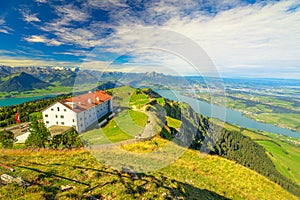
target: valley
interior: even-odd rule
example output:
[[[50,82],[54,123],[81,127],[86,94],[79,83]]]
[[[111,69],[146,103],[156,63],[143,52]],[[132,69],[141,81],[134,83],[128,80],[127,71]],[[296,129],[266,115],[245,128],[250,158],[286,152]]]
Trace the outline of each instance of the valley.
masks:
[[[109,120],[107,124],[100,129],[96,124],[91,126],[90,131],[79,135],[91,155],[102,163],[102,168],[113,170],[105,166],[112,166],[121,174],[129,175],[130,184],[140,184],[130,179],[130,172],[122,170],[119,166],[127,166],[130,170],[138,173],[146,170],[153,171],[152,166],[157,167],[161,170],[175,168],[182,174],[204,173],[197,168],[193,168],[191,173],[191,168],[187,166],[198,166],[197,162],[201,162],[201,166],[210,159],[223,164],[225,173],[232,179],[231,171],[225,171],[231,168],[226,162],[233,162],[235,166],[239,165],[249,168],[251,172],[258,173],[272,184],[276,183],[298,197],[300,189],[300,177],[298,172],[300,156],[298,158],[300,140],[283,136],[260,131],[246,129],[239,126],[221,122],[219,120],[205,117],[195,112],[188,104],[167,100],[148,88],[135,88],[127,86],[116,87],[110,76],[107,83],[93,84],[87,84],[80,88],[80,92],[89,87],[104,89],[114,96],[115,109],[120,110],[113,119]],[[243,193],[238,189],[235,194],[224,189],[218,189],[218,182],[205,182],[206,175],[201,178],[193,179],[186,182],[197,188],[196,195],[202,194],[201,188],[205,188],[203,194],[218,199],[230,198],[239,199],[246,198],[255,199],[257,195],[272,194],[275,190],[269,192],[267,188],[261,181],[255,180],[255,183],[261,183],[261,189],[264,193],[254,193],[244,178],[236,185],[247,184],[241,187],[249,192]],[[74,181],[71,172],[65,177],[56,172],[43,179],[37,179],[26,174],[22,175],[29,181],[45,185],[44,181],[50,181],[48,186],[54,187],[54,183],[49,180],[57,176],[62,181],[57,184],[56,189],[47,190],[40,186],[36,188],[40,193],[25,191],[30,195],[47,195],[64,198],[68,195],[86,195],[87,188],[78,193],[61,193],[58,188],[63,184]],[[57,100],[73,94],[59,95],[53,98],[43,99],[12,106],[11,115],[13,121],[15,111],[26,108],[28,114],[37,113],[46,106]],[[52,170],[50,165],[42,167],[31,162],[27,163],[24,169],[25,161],[12,165],[17,168],[35,172],[40,175]],[[35,156],[35,153],[25,153],[28,151],[23,144],[16,144],[13,150],[2,150],[4,157],[22,150],[26,156]],[[196,152],[200,152],[199,157],[186,166],[176,164],[183,162],[188,163],[187,159]],[[180,190],[175,193],[184,198],[193,198],[193,189],[185,193]],[[81,157],[87,154],[86,150],[69,150],[72,155]],[[109,193],[110,189],[106,187],[104,196],[111,195],[124,198],[125,193]],[[150,122],[153,133],[144,138],[145,128]],[[48,150],[44,156],[59,154],[60,150]],[[174,197],[173,189],[164,191],[166,197]],[[223,184],[230,184],[224,176],[218,175],[223,180]],[[287,198],[279,192],[275,198],[282,199]],[[134,191],[134,198],[145,194]],[[89,192],[98,198],[100,194]],[[176,180],[181,181],[181,176],[176,176]],[[136,176],[145,177],[144,172]],[[109,145],[108,148],[102,148],[101,145]],[[93,181],[89,179],[89,184],[94,185]],[[155,116],[152,120],[148,121],[150,116]],[[152,198],[151,188],[148,195]],[[173,172],[167,172],[169,178]],[[9,194],[0,192],[0,194],[7,196]],[[137,75],[129,74],[131,78]],[[151,81],[158,80],[151,77]],[[227,159],[224,163],[220,159]],[[145,169],[145,161],[148,165]],[[200,184],[199,180],[205,181]],[[85,182],[77,179],[75,181]],[[166,181],[160,184],[167,184]],[[39,155],[34,159],[39,159]],[[253,175],[243,175],[247,177]],[[6,186],[9,191],[10,186]],[[212,176],[216,175],[213,171]],[[128,82],[124,81],[122,85]],[[62,160],[58,162],[67,162]],[[209,130],[213,130],[214,134]],[[34,163],[42,163],[40,161]]]

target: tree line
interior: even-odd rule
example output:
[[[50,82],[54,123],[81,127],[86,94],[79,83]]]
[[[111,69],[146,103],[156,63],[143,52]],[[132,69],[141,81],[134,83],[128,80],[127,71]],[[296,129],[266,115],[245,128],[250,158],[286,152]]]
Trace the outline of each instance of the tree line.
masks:
[[[70,97],[70,95],[60,95],[53,98],[45,98],[16,105],[10,106],[0,107],[0,127],[5,127],[16,123],[15,117],[16,113],[19,113],[21,121],[22,122],[29,122],[30,120],[30,116],[32,113],[39,112],[41,111],[55,102],[59,100],[61,100]]]

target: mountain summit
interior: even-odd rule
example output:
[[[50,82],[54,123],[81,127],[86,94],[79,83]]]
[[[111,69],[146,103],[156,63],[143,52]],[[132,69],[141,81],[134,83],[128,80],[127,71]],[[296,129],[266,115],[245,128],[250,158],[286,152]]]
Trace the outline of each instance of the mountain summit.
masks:
[[[31,75],[24,72],[21,72],[20,75],[15,76],[4,82],[0,85],[0,90],[6,92],[16,91],[21,92],[28,90],[39,89],[47,87],[51,85],[51,84],[45,82]]]

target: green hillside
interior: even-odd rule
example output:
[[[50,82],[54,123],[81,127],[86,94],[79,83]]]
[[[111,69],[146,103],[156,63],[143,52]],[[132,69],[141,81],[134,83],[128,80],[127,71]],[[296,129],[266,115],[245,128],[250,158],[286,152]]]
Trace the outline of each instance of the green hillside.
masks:
[[[170,165],[156,171],[149,173],[144,173],[136,174],[134,178],[133,174],[115,170],[98,162],[92,154],[86,150],[59,151],[49,150],[2,150],[0,156],[0,160],[5,161],[5,164],[12,166],[17,170],[13,173],[0,169],[1,173],[5,172],[13,175],[22,177],[27,181],[31,183],[31,186],[24,188],[13,185],[0,186],[0,199],[80,199],[87,196],[92,196],[101,199],[217,199],[297,199],[279,186],[257,173],[231,161],[215,156],[208,155],[201,157],[197,151],[191,150],[187,150],[180,158]],[[156,138],[152,141],[149,141],[127,145],[122,148],[137,154],[147,151],[151,151],[155,142],[158,146],[162,146],[169,141]],[[61,191],[60,186],[71,185],[73,189],[66,191]],[[175,149],[180,147],[173,145]]]
[[[246,136],[250,137],[254,141],[265,148],[268,154],[268,155],[275,165],[277,170],[286,177],[292,180],[300,186],[300,171],[299,173],[300,165],[300,147],[299,149],[300,140],[295,139],[291,139],[288,137],[272,134],[264,132],[259,132],[246,129],[242,129],[241,133]],[[240,127],[233,125],[226,124],[226,128],[233,130],[240,130]]]

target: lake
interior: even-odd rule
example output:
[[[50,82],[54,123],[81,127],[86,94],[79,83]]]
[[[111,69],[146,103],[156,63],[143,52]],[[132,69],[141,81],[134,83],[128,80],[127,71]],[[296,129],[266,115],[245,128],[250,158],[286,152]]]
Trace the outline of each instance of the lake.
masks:
[[[197,112],[205,116],[210,117],[217,118],[221,120],[229,123],[238,125],[245,128],[254,129],[273,133],[280,134],[296,138],[300,138],[300,133],[276,126],[269,124],[262,123],[246,117],[241,114],[240,112],[230,109],[215,105],[210,104],[206,102],[186,96],[180,95],[178,91],[176,92],[169,90],[154,90],[162,96],[169,99],[187,103]],[[39,99],[50,97],[54,97],[57,96],[53,94],[51,95],[40,96],[32,97],[18,98],[0,99],[0,107],[14,105]]]
[[[210,104],[206,102],[193,98],[181,95],[180,95],[178,91],[164,90],[154,90],[159,94],[164,97],[168,99],[187,103],[197,112],[205,116],[210,117],[217,118],[221,120],[229,123],[238,125],[245,128],[253,129],[279,134],[296,138],[300,138],[300,133],[287,129],[276,126],[269,124],[262,123],[246,117],[242,115],[242,113],[237,111],[220,106]]]
[[[52,94],[48,95],[40,96],[30,97],[18,98],[14,98],[0,99],[0,107],[6,106],[10,106],[19,104],[35,100],[49,97],[54,97],[58,95]]]

